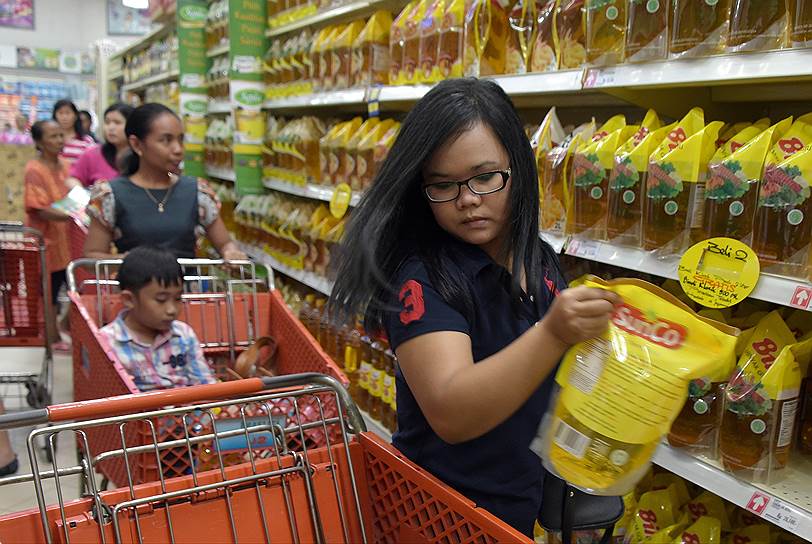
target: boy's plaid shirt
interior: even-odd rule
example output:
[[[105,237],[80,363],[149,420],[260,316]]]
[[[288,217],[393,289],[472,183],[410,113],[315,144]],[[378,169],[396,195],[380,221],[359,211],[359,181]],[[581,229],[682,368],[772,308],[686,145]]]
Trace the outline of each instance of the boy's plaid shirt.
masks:
[[[140,391],[146,391],[217,382],[206,360],[202,349],[194,331],[188,324],[178,320],[174,321],[170,330],[157,336],[151,345],[147,345],[134,338],[124,320],[127,310],[123,310],[114,321],[100,329],[120,363],[129,374]]]

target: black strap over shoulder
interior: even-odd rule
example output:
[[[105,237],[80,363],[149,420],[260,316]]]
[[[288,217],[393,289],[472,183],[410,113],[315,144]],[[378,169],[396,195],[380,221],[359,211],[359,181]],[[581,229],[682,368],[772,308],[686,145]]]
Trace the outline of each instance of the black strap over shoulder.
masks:
[[[562,533],[562,542],[566,544],[570,543],[573,531],[601,529],[606,530],[600,544],[609,544],[616,522],[623,516],[624,508],[622,497],[590,495],[573,487],[554,475],[547,473],[544,479],[542,505],[539,517],[539,523],[546,531]]]

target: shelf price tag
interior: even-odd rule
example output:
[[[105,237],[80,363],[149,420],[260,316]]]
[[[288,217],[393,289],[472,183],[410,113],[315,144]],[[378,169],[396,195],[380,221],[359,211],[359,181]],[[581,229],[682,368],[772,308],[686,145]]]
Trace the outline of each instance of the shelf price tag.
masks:
[[[573,256],[588,259],[594,259],[598,254],[600,246],[600,242],[589,240],[579,240],[575,239],[570,241],[566,251],[567,254]]]
[[[760,268],[758,258],[750,247],[736,239],[718,237],[697,243],[685,252],[679,262],[678,273],[680,283],[685,293],[693,300],[706,307],[713,308],[724,308],[732,306],[746,299],[756,286],[760,276]]]
[[[329,206],[330,211],[333,216],[338,219],[344,217],[349,207],[352,195],[351,187],[346,183],[342,183],[335,187]]]

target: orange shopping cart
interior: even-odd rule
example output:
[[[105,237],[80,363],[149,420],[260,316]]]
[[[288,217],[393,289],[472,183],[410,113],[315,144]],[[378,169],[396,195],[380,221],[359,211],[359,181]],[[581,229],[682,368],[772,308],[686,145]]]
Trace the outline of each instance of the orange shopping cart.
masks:
[[[194,328],[206,356],[222,380],[235,379],[234,366],[240,354],[258,341],[273,344],[275,356],[271,374],[287,374],[315,372],[329,375],[348,386],[348,380],[290,311],[273,285],[273,275],[267,268],[249,261],[189,260],[180,261],[184,275],[183,310],[179,318]],[[71,330],[73,341],[74,378],[74,400],[81,401],[139,392],[129,375],[119,363],[99,328],[113,320],[122,306],[115,277],[121,260],[85,261],[72,262],[68,269],[69,296],[71,300]],[[161,475],[168,477],[187,474],[191,468],[183,449],[171,448],[160,451],[158,456],[143,452],[124,457],[106,459],[94,466],[113,484],[121,487],[131,480],[137,483],[155,481]],[[127,426],[127,445],[150,444],[153,432],[177,439],[182,439],[185,422],[167,417],[148,425]],[[109,449],[121,439],[115,429],[94,427],[85,433],[93,456]],[[324,446],[326,437],[320,428],[312,427],[303,435],[309,448]],[[224,428],[235,425],[239,416],[226,410],[218,413],[215,424]],[[274,407],[274,415],[290,420],[294,416],[289,405],[282,401]],[[317,406],[301,406],[301,417],[306,420],[319,418]],[[331,418],[337,408],[331,399],[325,399],[321,407]],[[78,284],[76,273],[81,269],[92,271],[93,277]],[[210,462],[212,451],[204,448],[196,458],[200,462]],[[245,457],[245,448],[236,447],[228,454],[236,458]],[[295,443],[299,435],[290,437]]]
[[[4,479],[2,483],[34,482],[39,507],[0,517],[0,542],[139,542],[226,542],[461,543],[532,542],[525,537],[403,458],[397,451],[366,431],[359,412],[341,383],[326,375],[302,374],[267,378],[257,378],[53,406],[12,417],[0,415],[0,428],[50,422],[50,437],[62,433],[75,434],[83,445],[81,461],[73,467],[52,465],[43,471],[29,446],[33,474]],[[93,468],[105,458],[134,456],[146,452],[154,456],[174,447],[188,451],[191,469],[188,475],[138,484],[129,478],[124,488],[99,492],[93,482]],[[126,426],[149,423],[170,416],[199,423],[187,427],[182,439],[163,440],[155,430],[152,443],[131,448],[124,439]],[[86,442],[90,429],[109,426],[118,428],[121,439],[107,451],[92,456]],[[319,408],[319,419],[307,422],[299,415],[285,423],[273,417],[273,406],[285,400],[298,415],[302,406],[314,404]],[[74,475],[88,480],[89,496],[67,501],[60,483]],[[235,463],[218,450],[226,441],[242,441],[249,455]],[[193,453],[206,445],[214,445],[216,464],[208,470],[199,470]],[[219,411],[233,411],[241,416],[240,426],[225,430],[212,424]],[[321,448],[307,448],[304,435],[312,428],[320,428],[327,439]],[[57,504],[46,505],[46,482],[55,481]],[[326,397],[338,407],[332,417],[321,408]],[[291,449],[291,435],[298,435],[300,447]],[[43,431],[34,430],[28,440],[31,445]],[[252,422],[249,413],[263,415]]]
[[[29,406],[36,408],[50,404],[52,385],[52,351],[45,325],[52,310],[51,305],[44,302],[49,299],[50,284],[46,266],[45,243],[40,231],[15,222],[0,222],[0,347],[21,347],[44,348],[42,363],[38,370],[0,371],[0,382],[3,386],[2,398],[24,397]],[[16,391],[27,391],[16,396],[12,389],[16,386]]]

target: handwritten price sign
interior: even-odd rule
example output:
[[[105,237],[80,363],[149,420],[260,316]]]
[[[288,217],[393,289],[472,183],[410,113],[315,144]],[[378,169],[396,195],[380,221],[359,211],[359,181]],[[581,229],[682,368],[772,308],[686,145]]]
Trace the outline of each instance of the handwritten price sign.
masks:
[[[678,272],[680,283],[685,293],[693,300],[706,307],[713,308],[724,308],[732,306],[742,301],[753,291],[760,276],[759,261],[752,249],[738,240],[720,237],[703,241],[694,245],[685,252],[679,263]]]

